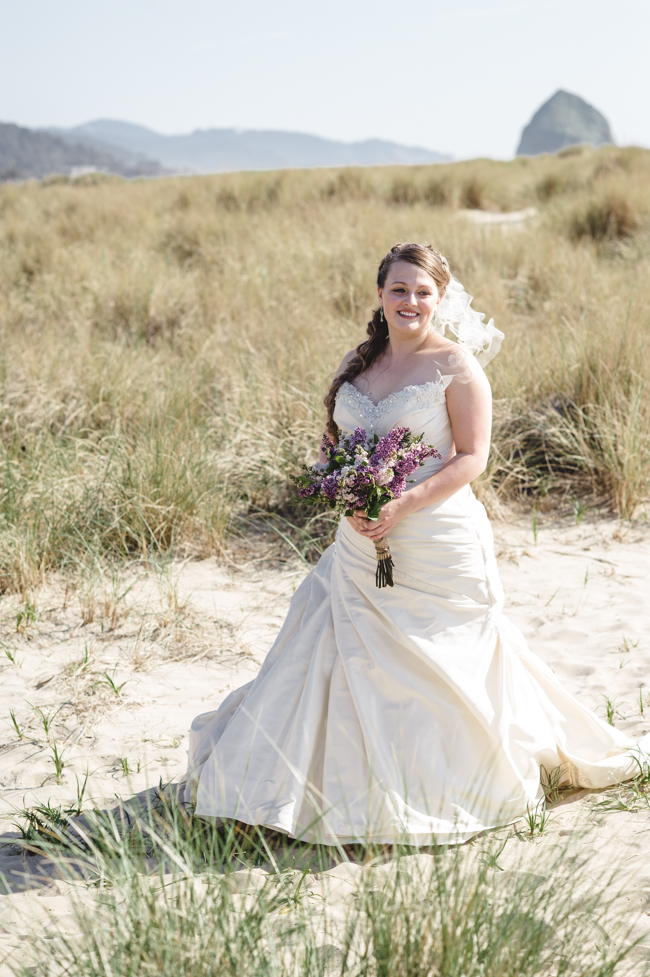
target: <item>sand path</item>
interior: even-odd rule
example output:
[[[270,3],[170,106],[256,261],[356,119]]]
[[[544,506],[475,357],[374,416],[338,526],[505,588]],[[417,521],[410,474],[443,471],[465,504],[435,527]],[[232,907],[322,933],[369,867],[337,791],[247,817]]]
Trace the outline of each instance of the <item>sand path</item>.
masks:
[[[117,578],[99,576],[72,595],[56,580],[39,589],[28,606],[15,597],[3,597],[0,614],[0,834],[7,843],[20,838],[13,823],[16,810],[39,803],[72,803],[87,774],[85,801],[104,804],[174,778],[185,769],[188,726],[195,715],[216,706],[231,689],[253,677],[284,617],[292,594],[307,570],[298,560],[277,567],[251,563],[240,568],[208,560],[175,565],[167,572],[138,568]],[[531,523],[512,517],[493,526],[508,612],[538,655],[551,665],[569,690],[604,717],[609,699],[615,724],[635,737],[650,730],[650,636],[648,604],[650,589],[650,527],[607,519],[547,521],[538,525],[536,542]],[[532,847],[547,845],[588,823],[594,827],[590,844],[601,867],[622,866],[629,897],[628,911],[644,946],[650,947],[650,811],[643,801],[632,802],[624,790],[576,794],[554,809],[552,825]],[[7,973],[6,961],[19,959],[33,925],[64,925],[69,912],[66,885],[54,880],[44,860],[22,856],[15,843],[0,848],[0,870],[6,882],[0,894],[0,975]],[[523,843],[514,836],[503,852],[502,867],[515,863]],[[64,764],[57,778],[55,749]],[[348,870],[340,864],[332,873],[337,879]]]

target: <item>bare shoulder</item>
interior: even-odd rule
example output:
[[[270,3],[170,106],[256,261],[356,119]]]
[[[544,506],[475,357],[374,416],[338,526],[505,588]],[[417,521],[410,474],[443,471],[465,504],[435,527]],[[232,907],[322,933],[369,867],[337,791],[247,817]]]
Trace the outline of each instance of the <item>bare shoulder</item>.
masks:
[[[352,360],[356,355],[356,349],[353,349],[345,354],[336,372],[335,377],[337,377],[346,370]]]
[[[452,429],[455,421],[465,416],[473,415],[483,417],[487,420],[491,417],[492,405],[492,399],[490,383],[483,369],[472,354],[461,350],[457,364],[443,379],[445,383],[445,390],[447,405],[452,421]]]
[[[458,386],[458,383],[465,385],[472,382],[479,386],[489,386],[489,382],[482,368],[473,354],[455,342],[440,337],[440,342],[429,354],[431,366],[444,379],[446,387]]]
[[[429,357],[433,359],[444,359],[444,357],[454,353],[460,353],[462,351],[457,343],[438,334],[434,334],[430,341],[430,344],[426,352]]]

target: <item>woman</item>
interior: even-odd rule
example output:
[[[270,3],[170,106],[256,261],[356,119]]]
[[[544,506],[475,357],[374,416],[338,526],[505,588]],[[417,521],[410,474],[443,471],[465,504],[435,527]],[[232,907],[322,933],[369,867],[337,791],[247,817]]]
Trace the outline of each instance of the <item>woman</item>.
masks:
[[[487,516],[468,485],[485,469],[491,424],[490,387],[481,367],[497,350],[503,335],[470,308],[470,299],[450,274],[447,259],[429,247],[406,243],[395,247],[381,262],[378,275],[379,306],[368,326],[369,339],[345,356],[325,401],[330,435],[360,427],[381,436],[400,424],[437,447],[442,459],[428,459],[405,495],[384,506],[376,523],[359,513],[340,522],[336,539],[296,591],[285,622],[256,679],[230,695],[217,711],[197,717],[190,732],[190,764],[182,792],[200,817],[232,818],[277,829],[297,838],[333,844],[367,840],[416,844],[462,841],[488,827],[513,821],[543,796],[540,776],[584,787],[603,787],[632,777],[637,770],[632,740],[594,715],[563,689],[549,668],[528,650],[522,636],[502,614],[503,599]],[[393,589],[375,587],[375,540],[387,535],[395,566]],[[444,338],[445,327],[451,328],[459,342]]]

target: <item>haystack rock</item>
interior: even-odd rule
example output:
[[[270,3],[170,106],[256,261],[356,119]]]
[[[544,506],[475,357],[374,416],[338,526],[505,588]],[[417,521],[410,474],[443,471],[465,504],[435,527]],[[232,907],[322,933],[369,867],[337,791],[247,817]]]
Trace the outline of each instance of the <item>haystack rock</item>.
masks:
[[[546,153],[554,153],[568,146],[578,144],[589,144],[596,146],[613,142],[611,131],[608,123],[604,116],[580,97],[559,89],[549,100],[540,107],[523,131],[517,152],[517,156],[530,156]]]

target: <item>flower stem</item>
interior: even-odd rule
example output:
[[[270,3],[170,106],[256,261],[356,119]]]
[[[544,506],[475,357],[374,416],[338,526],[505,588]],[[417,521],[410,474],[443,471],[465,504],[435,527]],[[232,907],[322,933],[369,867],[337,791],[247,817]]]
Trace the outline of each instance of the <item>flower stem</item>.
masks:
[[[376,587],[381,588],[388,586],[393,587],[394,585],[393,572],[394,566],[391,555],[388,542],[385,538],[373,541],[377,557],[376,582]]]

